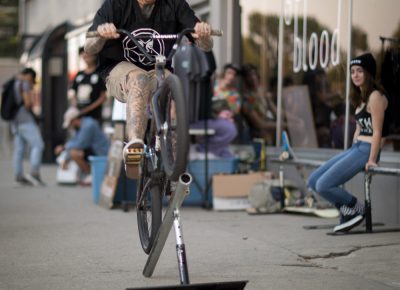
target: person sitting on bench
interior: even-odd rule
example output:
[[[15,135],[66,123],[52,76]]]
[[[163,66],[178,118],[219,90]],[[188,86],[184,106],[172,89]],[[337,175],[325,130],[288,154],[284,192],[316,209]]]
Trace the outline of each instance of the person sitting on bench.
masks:
[[[388,123],[385,119],[385,111],[388,106],[388,101],[384,94],[384,90],[375,82],[376,70],[376,63],[374,58],[371,53],[366,53],[351,60],[350,65],[352,84],[352,94],[351,101],[356,109],[355,118],[357,122],[357,126],[353,140],[353,145],[345,151],[335,156],[314,171],[310,176],[308,180],[308,186],[315,192],[319,194],[340,210],[340,223],[334,227],[333,232],[345,232],[361,223],[364,218],[365,212],[364,204],[358,201],[356,197],[340,186],[362,171],[376,166],[379,160],[381,147],[383,139],[388,133]]]
[[[87,185],[91,184],[90,166],[88,162],[88,156],[92,155],[97,156],[107,156],[110,144],[110,143],[107,137],[103,132],[98,122],[90,116],[82,117],[79,110],[75,107],[71,107],[64,113],[64,119],[63,128],[67,129],[70,128],[76,130],[76,134],[64,145],[58,145],[53,152],[58,155],[65,150],[67,154],[65,162],[61,166],[65,169],[70,159],[75,161],[83,174],[81,182],[82,184]]]

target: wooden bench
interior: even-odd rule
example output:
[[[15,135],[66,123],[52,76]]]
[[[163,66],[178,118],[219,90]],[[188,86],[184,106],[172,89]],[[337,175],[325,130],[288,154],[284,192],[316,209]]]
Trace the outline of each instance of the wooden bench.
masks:
[[[378,174],[382,175],[395,176],[400,176],[400,169],[394,168],[379,167],[375,167],[364,173],[364,182],[365,204],[365,210],[366,228],[364,233],[372,233],[373,231],[372,215],[371,204],[371,192],[370,188],[372,180],[372,176]],[[280,178],[283,179],[283,165],[292,165],[306,167],[317,167],[321,166],[325,162],[318,160],[300,159],[296,158],[283,160],[279,158],[272,158],[269,160],[273,163],[277,163],[281,164],[279,171]],[[385,229],[380,229],[379,232],[395,232],[400,231],[400,228],[389,228]],[[310,229],[316,227],[309,227]]]

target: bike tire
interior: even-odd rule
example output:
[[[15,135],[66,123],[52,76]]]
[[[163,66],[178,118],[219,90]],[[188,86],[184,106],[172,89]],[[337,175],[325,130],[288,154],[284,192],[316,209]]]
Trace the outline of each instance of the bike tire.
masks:
[[[186,101],[180,80],[176,75],[170,74],[165,80],[160,88],[160,98],[159,107],[161,114],[162,122],[167,129],[162,130],[160,139],[161,153],[164,170],[168,178],[172,181],[177,181],[180,175],[186,171],[188,150],[189,148],[189,131]],[[173,111],[173,106],[175,106],[175,114],[170,112]]]
[[[153,182],[148,178],[142,189],[140,194],[137,198],[137,218],[138,230],[141,244],[143,249],[146,254],[149,254],[151,250],[155,240],[156,235],[160,227],[161,223],[161,189],[159,184]],[[142,195],[144,195],[144,197],[140,203],[139,200]]]
[[[137,220],[139,236],[142,248],[146,254],[149,254],[155,241],[155,238],[160,227],[162,219],[162,183],[157,181],[152,180],[152,176],[149,167],[149,160],[145,156],[142,160],[140,170],[140,177],[137,186],[136,204],[137,212]],[[147,135],[145,139],[147,146],[153,146],[154,144],[151,136],[155,136],[155,131],[153,126],[148,126],[154,130],[150,130],[146,135]]]

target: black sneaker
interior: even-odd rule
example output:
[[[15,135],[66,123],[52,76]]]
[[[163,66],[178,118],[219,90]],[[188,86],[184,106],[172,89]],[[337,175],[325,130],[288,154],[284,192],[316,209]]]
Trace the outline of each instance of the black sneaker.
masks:
[[[46,185],[41,179],[39,175],[30,174],[26,174],[28,175],[25,175],[25,178],[35,186],[46,186]]]
[[[18,186],[33,186],[33,183],[31,182],[23,176],[17,176],[15,180],[15,184]]]
[[[363,221],[365,209],[363,204],[357,202],[355,206],[354,207],[350,207],[346,205],[342,205],[340,208],[340,215],[341,213],[340,223],[336,226],[334,227],[333,232],[346,232],[360,224]]]

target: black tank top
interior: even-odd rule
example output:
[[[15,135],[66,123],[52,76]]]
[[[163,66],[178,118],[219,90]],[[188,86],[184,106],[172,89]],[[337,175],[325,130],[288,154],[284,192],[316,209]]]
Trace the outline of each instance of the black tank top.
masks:
[[[372,136],[373,134],[372,118],[371,114],[367,111],[367,105],[364,105],[364,106],[359,112],[355,114],[355,118],[357,122],[360,126],[360,136]],[[385,116],[382,131],[382,137],[384,137],[388,135],[389,131],[389,123],[386,116],[388,114],[385,114]]]
[[[371,136],[373,135],[372,118],[371,114],[366,110],[367,106],[366,104],[359,112],[355,114],[355,118],[361,129],[360,132],[360,136]]]

